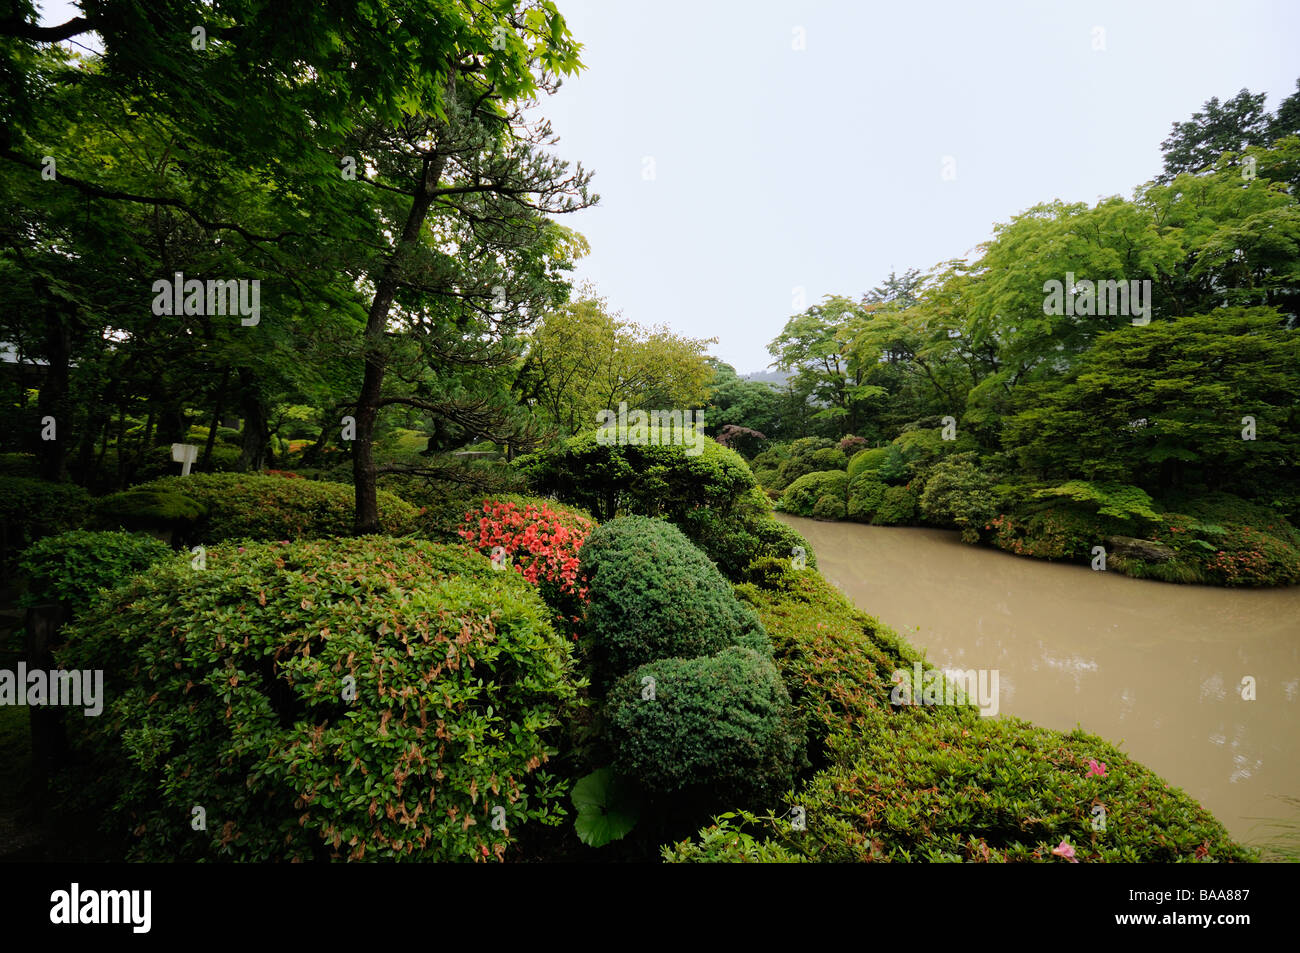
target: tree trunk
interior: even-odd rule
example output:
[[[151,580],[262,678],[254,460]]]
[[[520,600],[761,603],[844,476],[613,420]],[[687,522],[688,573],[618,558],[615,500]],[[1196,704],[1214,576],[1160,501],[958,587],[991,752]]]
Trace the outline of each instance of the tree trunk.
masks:
[[[211,455],[215,442],[216,434],[220,423],[224,400],[228,383],[230,371],[227,367],[223,372],[222,378],[217,390],[213,412],[210,421],[209,434],[204,447],[200,468],[205,471],[210,470]]]
[[[266,463],[269,438],[268,417],[255,375],[248,368],[239,368],[238,379],[244,422],[242,448],[238,466],[241,471],[259,471]]]
[[[406,252],[417,244],[446,160],[439,156],[425,164],[422,187],[413,198],[412,205],[401,236],[376,283],[376,293],[369,311],[365,335],[365,371],[355,413],[356,429],[353,450],[353,470],[355,489],[355,512],[354,531],[356,535],[374,534],[380,531],[377,504],[376,474],[373,457],[373,435],[381,399],[385,372],[384,335],[396,290],[400,283],[401,264]]]
[[[68,445],[72,430],[68,398],[71,345],[71,334],[67,323],[52,304],[45,310],[48,323],[47,351],[49,366],[40,390],[37,406],[38,419],[42,432],[45,428],[45,417],[54,419],[55,438],[50,440],[41,439],[39,445],[40,477],[45,480],[61,482],[67,479],[65,447]]]

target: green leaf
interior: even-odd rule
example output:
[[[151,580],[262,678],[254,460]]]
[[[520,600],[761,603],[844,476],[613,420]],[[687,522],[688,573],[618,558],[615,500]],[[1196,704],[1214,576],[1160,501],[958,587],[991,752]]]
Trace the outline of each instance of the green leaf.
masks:
[[[600,847],[625,836],[635,825],[639,817],[639,807],[630,786],[609,768],[602,768],[582,778],[575,784],[571,797],[577,812],[575,828],[580,840],[589,846]]]

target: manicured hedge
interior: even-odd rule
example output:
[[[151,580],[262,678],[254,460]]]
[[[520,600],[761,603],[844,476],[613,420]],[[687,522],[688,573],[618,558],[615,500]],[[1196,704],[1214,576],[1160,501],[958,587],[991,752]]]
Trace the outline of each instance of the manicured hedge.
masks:
[[[847,471],[851,480],[864,472],[877,470],[885,461],[889,455],[889,447],[861,449],[850,460],[847,467]]]
[[[873,712],[857,735],[833,738],[832,764],[784,802],[786,818],[798,807],[805,829],[796,830],[787,818],[774,823],[749,818],[748,832],[771,840],[749,846],[749,852],[780,860],[787,851],[816,862],[1079,862],[1167,863],[1174,862],[1250,862],[1257,853],[1234,842],[1220,823],[1180,789],[1174,788],[1108,743],[1081,730],[1066,734],[1034,726],[1020,719],[985,719],[967,709],[946,709],[944,718],[916,709]],[[686,844],[667,850],[672,860],[696,860],[702,848]],[[733,832],[709,832],[725,839]]]
[[[259,474],[194,474],[184,477],[163,478],[101,501],[99,510],[102,522],[130,526],[141,516],[134,503],[142,494],[155,493],[192,499],[205,514],[195,520],[188,541],[207,544],[233,539],[279,540],[351,535],[355,510],[355,492],[352,486]],[[378,491],[379,519],[386,534],[403,535],[414,530],[419,513],[411,504],[385,491]]]
[[[836,447],[819,449],[812,453],[810,459],[812,464],[816,466],[818,470],[842,470],[846,468],[848,459],[844,451]]]
[[[106,527],[117,527],[130,531],[146,531],[164,534],[188,535],[207,513],[207,507],[173,485],[161,484],[146,484],[100,498],[96,503],[96,523]]]
[[[587,509],[603,522],[621,514],[662,516],[677,522],[696,507],[707,506],[725,514],[757,485],[743,456],[702,435],[696,448],[670,444],[662,445],[600,444],[594,431],[571,438],[554,448],[516,461],[537,493],[554,494],[563,501]]]
[[[208,549],[203,571],[183,560],[167,561],[96,602],[82,622],[69,628],[62,666],[104,670],[108,708],[100,718],[73,719],[78,749],[90,760],[91,794],[107,798],[110,823],[133,839],[132,860],[484,860],[504,857],[522,824],[559,824],[566,786],[546,769],[561,739],[560,724],[578,692],[567,642],[550,627],[547,610],[529,584],[516,574],[495,572],[486,558],[465,549],[412,540],[365,537],[288,543],[225,543]],[[194,807],[203,808],[206,830],[193,828]]]
[[[591,532],[581,550],[581,573],[586,582],[589,602],[585,615],[586,647],[592,667],[594,684],[603,687],[640,665],[663,658],[709,656],[730,645],[744,645],[766,653],[771,649],[754,613],[735,599],[730,585],[713,563],[670,522],[634,516],[609,521]]]
[[[814,742],[813,763],[821,769],[764,819],[749,812],[723,816],[695,842],[686,841],[663,848],[667,860],[779,862],[795,856],[822,862],[891,861],[1068,861],[1071,851],[1077,860],[1150,862],[1254,860],[1253,852],[1233,842],[1222,825],[1183,792],[1172,787],[1104,741],[1082,732],[1060,733],[1011,718],[983,718],[971,706],[892,706],[893,671],[910,669],[919,658],[894,632],[855,608],[816,573],[781,571],[756,574],[763,585],[741,584],[736,592],[755,606],[775,648],[776,663]],[[1106,829],[1094,829],[1096,804],[1105,808]]]
[[[847,519],[863,522],[871,522],[883,502],[887,486],[878,479],[874,471],[866,470],[850,480],[846,512]]]
[[[798,532],[772,517],[772,504],[756,488],[725,514],[709,507],[700,507],[685,514],[677,524],[693,543],[708,555],[728,579],[735,581],[743,580],[745,569],[754,559],[769,557],[790,560],[802,553],[809,565],[816,565],[815,557],[806,541]]]
[[[614,753],[614,768],[620,775],[634,779],[650,796],[671,797],[714,805],[754,804],[775,798],[791,784],[793,756],[803,741],[792,725],[789,695],[769,657],[747,648],[729,647],[711,656],[695,658],[665,658],[640,666],[612,686],[606,703],[607,739]]]
[[[63,603],[74,617],[85,611],[101,589],[113,589],[148,567],[173,555],[173,551],[165,544],[148,536],[119,532],[72,531],[42,539],[23,552],[18,567],[29,579],[24,604]]]
[[[815,454],[822,450],[829,449],[839,450],[836,443],[830,439],[818,437],[799,438],[790,443],[778,467],[779,484],[776,488],[782,490],[799,478],[809,473],[838,468],[819,465],[814,459]]]
[[[819,500],[827,496],[837,499],[842,503],[846,500],[849,480],[847,473],[842,470],[830,470],[810,473],[798,478],[785,489],[780,502],[780,508],[784,511],[797,515],[806,517],[813,516]]]
[[[909,486],[888,486],[885,491],[872,520],[873,524],[882,525],[903,525],[914,521],[918,507],[918,493]]]
[[[756,611],[773,646],[775,660],[797,711],[807,724],[810,762],[821,763],[827,738],[836,731],[856,731],[870,712],[889,704],[893,672],[909,668],[921,657],[889,628],[855,607],[817,572],[755,563],[753,574],[758,584],[738,584],[736,594]]]

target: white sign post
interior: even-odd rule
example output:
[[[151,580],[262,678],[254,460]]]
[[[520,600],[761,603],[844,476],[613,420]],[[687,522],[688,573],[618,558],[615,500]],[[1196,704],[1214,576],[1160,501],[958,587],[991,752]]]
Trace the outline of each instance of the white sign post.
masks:
[[[182,464],[182,475],[190,475],[191,466],[197,458],[199,448],[195,445],[182,444],[177,443],[172,445],[172,457],[174,462],[178,462]]]

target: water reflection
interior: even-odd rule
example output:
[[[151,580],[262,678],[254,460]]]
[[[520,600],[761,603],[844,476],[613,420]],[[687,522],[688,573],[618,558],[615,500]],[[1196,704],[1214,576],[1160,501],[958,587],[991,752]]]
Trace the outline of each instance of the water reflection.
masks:
[[[1080,566],[1047,563],[961,544],[955,533],[927,529],[875,527],[781,517],[808,538],[823,573],[863,609],[892,625],[939,667],[1000,670],[1000,711],[1065,731],[1080,726],[1107,739],[1198,799],[1242,839],[1261,833],[1254,819],[1280,814],[1275,795],[1300,795],[1300,734],[1294,725],[1300,703],[1300,588],[1255,591],[1179,586],[1133,579]]]

